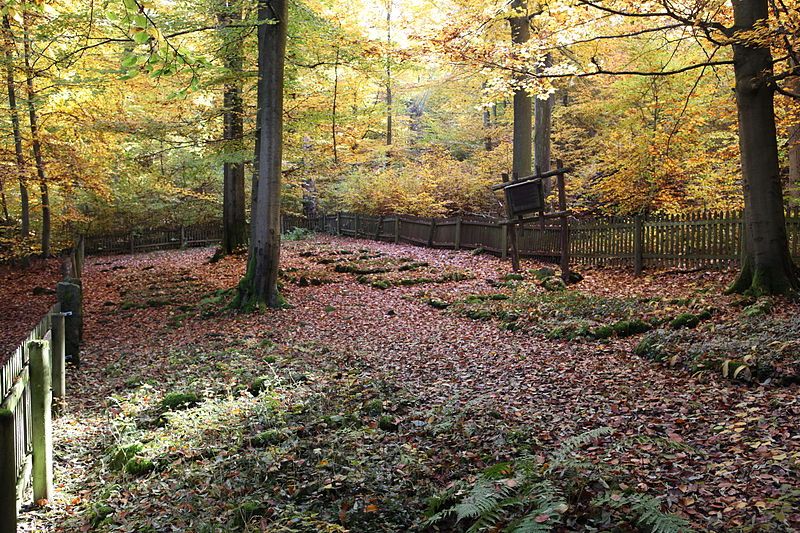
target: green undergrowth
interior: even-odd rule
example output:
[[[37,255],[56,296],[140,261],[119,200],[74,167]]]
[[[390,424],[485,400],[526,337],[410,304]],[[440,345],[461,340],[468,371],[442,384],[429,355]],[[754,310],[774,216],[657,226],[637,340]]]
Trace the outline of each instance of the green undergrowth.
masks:
[[[712,317],[712,311],[706,308],[702,300],[687,299],[666,301],[659,298],[625,298],[601,296],[578,290],[542,291],[535,281],[528,282],[522,281],[511,287],[493,284],[503,292],[472,294],[456,300],[448,300],[427,294],[422,294],[422,299],[430,306],[471,319],[481,321],[496,320],[502,329],[515,331],[520,330],[543,335],[550,339],[559,339],[571,341],[593,341],[634,336],[665,326],[675,329],[694,327]]]
[[[306,282],[295,273],[287,279],[300,285],[307,284],[312,285],[337,281],[331,277],[332,273],[353,275],[358,282],[375,289],[386,289],[397,286],[409,286],[442,283],[472,279],[472,275],[460,269],[450,268],[443,269],[409,257],[396,257],[367,249],[350,250],[346,249],[323,248],[303,251],[298,255],[322,267],[322,269],[309,269],[313,274],[305,275]],[[297,272],[303,272],[302,268]]]
[[[675,328],[673,322],[644,336],[633,350],[635,354],[666,365],[683,368],[691,374],[700,375],[709,372],[721,374],[724,378],[743,383],[762,383],[782,385],[800,383],[800,324],[795,317],[769,317],[741,314],[735,319],[719,323],[700,321],[695,328],[683,327]]]
[[[136,374],[159,375],[155,380],[120,375],[118,393],[108,400],[110,422],[103,459],[84,475],[93,480],[76,513],[65,520],[64,529],[77,531],[86,526],[96,531],[293,531],[431,531],[424,513],[448,486],[468,487],[477,474],[498,463],[526,461],[550,452],[537,441],[532,428],[505,420],[501,413],[486,408],[480,401],[464,402],[456,398],[433,404],[425,403],[398,385],[369,376],[358,363],[343,363],[326,346],[311,342],[288,346],[275,344],[270,338],[211,337],[199,345],[168,351]],[[556,519],[565,524],[625,519],[613,508],[580,505],[558,510]],[[587,478],[598,468],[575,458],[576,475]],[[465,520],[441,530],[464,531],[471,525]],[[593,484],[586,487],[587,494],[601,495]],[[602,473],[615,488],[614,472]]]

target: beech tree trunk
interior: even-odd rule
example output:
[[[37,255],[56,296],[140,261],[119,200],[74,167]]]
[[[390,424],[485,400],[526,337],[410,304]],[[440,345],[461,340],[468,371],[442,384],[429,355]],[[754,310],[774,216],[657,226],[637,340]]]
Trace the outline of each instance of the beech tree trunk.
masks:
[[[551,155],[551,143],[552,115],[555,99],[555,94],[550,94],[545,100],[537,96],[534,103],[534,162],[536,169],[544,173],[550,171]],[[552,179],[548,178],[543,181],[543,191],[545,197],[549,196],[552,190]],[[544,67],[548,67],[552,65],[552,59],[549,53],[547,54]]]
[[[30,233],[30,217],[29,196],[26,184],[27,171],[20,125],[19,113],[16,100],[16,88],[14,74],[14,64],[16,47],[8,15],[4,15],[3,20],[4,32],[7,88],[9,107],[15,150],[17,173],[20,190],[21,218],[21,236],[26,239]]]
[[[391,66],[391,45],[392,47],[391,26],[392,0],[387,0],[387,45],[386,68],[386,91],[387,115],[386,138],[386,145],[389,146],[393,144],[393,104]]]
[[[35,73],[32,64],[32,50],[28,26],[29,20],[26,11],[23,15],[23,52],[26,75],[27,103],[30,125],[32,149],[40,188],[41,199],[42,219],[41,248],[44,256],[50,255],[51,228],[51,211],[49,201],[49,195],[45,165],[42,153],[41,141],[35,100],[36,94],[34,83]]]
[[[531,175],[532,143],[532,105],[531,98],[526,89],[519,86],[515,91],[513,99],[513,155],[512,172],[520,177]],[[519,15],[509,18],[511,29],[512,42],[516,44],[526,43],[530,37],[530,30],[529,21],[525,13],[527,5],[525,0],[513,0],[512,7],[516,10],[521,11]]]
[[[236,24],[242,21],[241,4],[236,0],[227,0],[218,16],[219,21],[222,26],[223,42],[222,55],[230,80],[224,87],[223,106],[223,139],[228,142],[228,146],[233,145],[238,147],[243,137],[243,106],[241,80],[243,62],[241,32],[236,28],[226,28],[232,24]],[[245,166],[243,162],[225,162],[223,168],[223,236],[222,249],[227,254],[231,254],[246,243],[245,193],[244,189],[245,175]]]
[[[772,72],[772,57],[769,48],[757,47],[746,44],[736,44],[733,48],[739,135],[745,207],[743,256],[740,274],[730,289],[731,292],[744,292],[756,295],[788,293],[800,287],[797,270],[790,256],[786,230],[783,197],[779,169],[777,138],[774,111],[773,90],[768,79]],[[735,27],[740,30],[752,30],[758,21],[766,20],[768,16],[768,0],[733,0]]]
[[[258,30],[258,101],[255,170],[253,181],[253,209],[251,219],[251,238],[247,271],[239,285],[237,297],[233,304],[243,310],[256,310],[265,306],[280,307],[283,303],[277,287],[280,252],[280,190],[281,184],[284,69],[288,18],[287,0],[258,0],[258,18],[261,23]]]

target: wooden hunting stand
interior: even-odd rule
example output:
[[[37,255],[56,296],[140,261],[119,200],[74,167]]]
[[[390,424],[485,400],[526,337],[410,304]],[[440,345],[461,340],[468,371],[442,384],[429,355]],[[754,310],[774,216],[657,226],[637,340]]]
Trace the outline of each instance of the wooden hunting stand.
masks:
[[[529,223],[538,222],[543,230],[547,219],[559,218],[561,227],[560,238],[560,246],[561,250],[560,263],[562,278],[566,283],[569,278],[569,227],[568,220],[569,212],[566,207],[565,174],[571,170],[562,166],[562,162],[557,160],[557,169],[542,173],[537,166],[535,175],[520,178],[515,174],[510,181],[507,173],[502,174],[503,183],[491,187],[493,191],[504,191],[506,200],[507,219],[501,222],[507,229],[511,249],[512,265],[515,272],[520,270],[517,227]],[[545,214],[545,205],[543,193],[543,180],[555,176],[557,180],[558,200],[558,211]]]

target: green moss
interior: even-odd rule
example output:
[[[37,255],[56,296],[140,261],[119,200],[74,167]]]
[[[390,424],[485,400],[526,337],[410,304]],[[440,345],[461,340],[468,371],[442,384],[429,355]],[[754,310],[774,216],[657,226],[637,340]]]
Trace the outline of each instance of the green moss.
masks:
[[[566,285],[562,279],[558,277],[552,276],[542,280],[540,284],[545,290],[550,291],[562,291],[566,289]]]
[[[661,335],[656,332],[654,332],[644,336],[634,349],[634,354],[641,356],[654,361],[663,361],[668,357],[661,341]]]
[[[677,315],[674,319],[670,321],[670,326],[672,329],[689,328],[693,328],[697,326],[700,322],[700,318],[696,315],[691,313],[684,313]]]
[[[635,319],[633,320],[625,320],[614,323],[611,327],[617,337],[626,337],[647,332],[651,329],[651,325],[644,321]]]
[[[385,280],[375,280],[370,283],[371,287],[384,290],[385,289],[387,289],[391,287],[391,283],[389,281]]]
[[[743,309],[742,313],[745,317],[752,318],[763,316],[769,314],[772,310],[772,302],[767,298],[760,298],[753,304],[748,306]]]
[[[541,267],[543,268],[528,270],[533,275],[536,280],[541,281],[549,277],[555,276],[555,270],[551,268],[547,267]]]
[[[155,470],[155,464],[149,459],[139,457],[135,457],[126,462],[124,469],[127,474],[134,476],[143,476]]]
[[[470,309],[465,312],[465,316],[471,319],[476,320],[487,320],[492,316],[490,311],[483,309]]]
[[[500,327],[501,329],[509,331],[516,331],[521,330],[523,326],[519,323],[514,321],[503,321],[505,322],[501,322]]]
[[[114,448],[109,466],[114,470],[118,470],[122,468],[139,453],[143,449],[143,445],[139,442],[123,446],[119,446]]]
[[[152,299],[147,301],[147,306],[149,307],[156,308],[165,306],[169,305],[169,301],[161,299]]]
[[[613,327],[605,325],[607,326],[600,326],[591,330],[591,336],[596,339],[607,339],[613,336],[614,332]]]
[[[519,281],[524,280],[524,276],[522,274],[516,273],[510,273],[505,275],[503,278],[506,281]]]
[[[265,357],[264,356],[264,361],[268,363],[272,364],[276,363],[277,359],[277,357],[273,355],[269,355]]]
[[[446,301],[434,298],[429,298],[427,301],[428,304],[433,307],[437,309],[444,309],[450,306],[450,303],[446,302]]]
[[[195,392],[172,392],[165,395],[161,402],[161,407],[166,410],[176,410],[187,409],[195,406],[200,403],[200,398]]]
[[[112,507],[105,503],[96,503],[91,508],[89,515],[89,521],[92,527],[96,529],[108,523],[111,516],[115,510]]]
[[[378,426],[380,430],[387,431],[397,431],[398,426],[391,417],[387,416],[381,416],[378,422]]]
[[[250,441],[252,447],[260,448],[279,445],[287,440],[288,436],[286,433],[278,429],[270,429],[257,434],[250,439]]]
[[[269,507],[263,503],[255,501],[250,501],[242,504],[236,511],[234,521],[235,528],[242,528],[254,518],[257,517],[262,516],[268,511]]]
[[[140,309],[146,307],[142,304],[130,301],[125,301],[120,305],[120,309],[125,310]]]
[[[377,398],[372,400],[371,400],[364,405],[363,411],[371,416],[375,416],[379,415],[383,413],[383,401]]]
[[[267,388],[271,382],[270,378],[266,376],[259,376],[252,381],[248,386],[248,390],[253,396],[257,396]]]
[[[324,312],[329,313],[335,312],[336,310],[335,306],[327,305],[324,308]]]
[[[413,262],[401,265],[398,269],[398,271],[408,271],[415,270],[429,266],[428,262]]]

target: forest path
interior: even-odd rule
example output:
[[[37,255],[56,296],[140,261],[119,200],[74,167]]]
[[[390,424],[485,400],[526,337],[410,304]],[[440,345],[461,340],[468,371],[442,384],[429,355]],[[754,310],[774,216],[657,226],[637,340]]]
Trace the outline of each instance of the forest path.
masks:
[[[79,523],[87,525],[99,496],[109,492],[108,445],[125,436],[113,421],[126,412],[125,398],[138,383],[149,380],[154,397],[164,395],[164,384],[189,383],[193,364],[179,361],[178,353],[207,350],[222,355],[237,346],[292,346],[292,366],[312,372],[333,366],[405,388],[422,407],[488,415],[513,426],[546,451],[579,432],[605,426],[615,429],[609,446],[590,447],[588,454],[639,490],[665,497],[669,508],[690,518],[699,527],[728,530],[764,520],[766,512],[778,513],[783,498],[800,490],[794,462],[799,456],[797,388],[741,387],[717,378],[698,377],[633,356],[630,341],[576,342],[550,340],[529,331],[505,331],[493,320],[471,320],[450,310],[439,310],[426,303],[430,297],[454,302],[470,295],[507,291],[489,286],[509,272],[509,264],[489,256],[319,236],[313,241],[288,242],[283,249],[284,293],[293,308],[245,316],[220,311],[213,292],[233,287],[244,271],[244,257],[231,257],[209,265],[210,249],[203,249],[88,259],[85,273],[86,325],[83,367],[68,377],[68,410],[55,424],[58,497],[46,511],[26,513],[28,529],[67,530]],[[575,289],[603,296],[686,296],[699,286],[720,285],[719,275],[650,278],[634,281],[628,274],[592,269]],[[367,275],[395,282],[389,289],[379,289],[336,267],[360,255],[365,268],[394,264],[392,273]],[[217,384],[233,382],[232,362],[197,359],[214,371]],[[461,281],[424,282],[458,271],[472,277]],[[425,262],[417,275],[415,266],[398,273],[397,265]],[[800,527],[800,518],[789,511],[787,521]],[[402,285],[413,273],[421,283]],[[119,506],[134,505],[128,495]],[[542,265],[527,261],[525,269]]]

